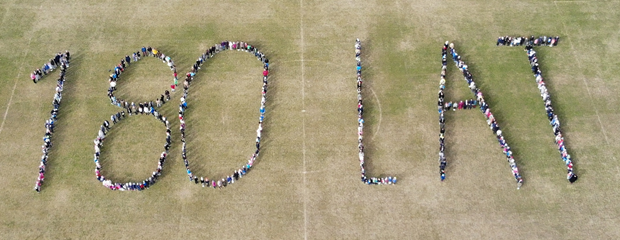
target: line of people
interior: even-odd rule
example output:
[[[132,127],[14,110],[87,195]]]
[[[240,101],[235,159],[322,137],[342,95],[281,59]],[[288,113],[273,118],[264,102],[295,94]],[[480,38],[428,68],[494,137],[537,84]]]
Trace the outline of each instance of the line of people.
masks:
[[[54,58],[52,58],[40,68],[36,69],[32,72],[30,76],[32,81],[36,84],[42,77],[48,74],[49,74],[57,68],[60,67],[61,69],[65,69],[69,67],[70,56],[70,52],[66,51],[64,54],[60,52],[58,52]]]
[[[548,46],[550,47],[557,46],[559,40],[559,36],[551,37],[553,36],[541,36],[537,37],[533,36],[528,37],[516,36],[502,36],[498,37],[496,45],[499,46],[524,46],[522,45],[529,46]]]
[[[534,75],[540,93],[545,106],[547,117],[552,127],[555,138],[555,142],[562,159],[567,167],[567,180],[571,183],[577,181],[578,177],[574,172],[572,159],[570,155],[567,151],[562,133],[560,129],[560,122],[557,115],[554,112],[553,105],[552,107],[551,97],[546,87],[542,73],[539,67],[538,58],[537,60],[536,52],[531,45],[526,47],[525,49],[530,63],[531,69]]]
[[[358,104],[357,102],[358,120],[358,155],[360,163],[361,177],[361,181],[369,185],[396,184],[397,178],[392,176],[382,177],[367,177],[365,169],[365,160],[363,138],[363,130],[364,126],[363,111],[362,86],[363,86],[362,73],[361,50],[362,48],[360,39],[356,39],[355,47],[356,59],[357,85],[357,96]]]
[[[95,148],[94,161],[96,166],[95,171],[96,178],[106,187],[112,190],[127,191],[139,191],[147,189],[155,183],[161,175],[161,172],[166,159],[171,142],[171,133],[169,121],[163,116],[156,111],[154,111],[152,115],[166,126],[166,143],[163,145],[165,150],[161,153],[156,171],[154,171],[150,177],[140,182],[116,183],[102,175],[101,170],[102,168],[99,159],[105,138],[111,128],[110,124],[106,119],[100,127],[98,134],[94,141],[94,150]],[[113,124],[116,124],[127,117],[124,110],[110,116]]]
[[[443,89],[440,89],[439,93],[439,97],[440,101],[438,103],[438,108],[441,112],[443,110],[448,111],[452,109],[454,111],[463,109],[467,110],[468,109],[472,109],[476,108],[477,102],[476,100],[472,99],[452,102],[452,101],[444,103],[442,108],[441,104],[442,106],[443,100]],[[443,83],[440,82],[440,85],[445,85],[445,79]]]
[[[115,66],[113,71],[110,75],[108,80],[110,85],[108,89],[108,97],[110,98],[111,104],[125,109],[130,115],[140,113],[142,113],[138,111],[151,110],[153,106],[160,107],[168,101],[170,100],[170,91],[166,90],[160,97],[155,99],[155,103],[150,101],[139,103],[139,107],[136,108],[134,101],[130,103],[121,99],[117,99],[114,93],[117,90],[116,85],[121,75],[132,62],[137,62],[143,57],[151,56],[157,58],[168,65],[168,66],[173,73],[174,83],[171,87],[173,92],[178,83],[178,79],[177,75],[176,66],[171,58],[160,51],[149,46],[150,47],[142,47],[140,51],[134,52],[131,57],[128,55],[121,59],[120,63],[116,66]],[[151,106],[148,108],[143,106],[147,105]]]
[[[53,108],[50,113],[50,118],[45,121],[45,133],[43,139],[42,152],[43,154],[40,161],[38,177],[35,184],[34,191],[41,192],[41,186],[45,178],[45,175],[49,152],[52,146],[52,135],[53,135],[58,113],[62,98],[62,91],[63,91],[66,73],[66,69],[69,67],[70,55],[69,51],[66,51],[65,54],[58,53],[55,58],[51,59],[49,63],[54,62],[54,66],[60,66],[60,71],[55,90],[54,98],[52,102]],[[35,83],[42,78],[39,77],[35,82],[34,78]],[[49,74],[53,69],[48,72],[45,75]],[[55,63],[57,59],[58,63]]]
[[[439,136],[440,148],[439,153],[440,171],[440,175],[442,182],[445,178],[445,168],[447,163],[444,152],[445,148],[445,122],[444,113],[445,109],[442,109],[443,103],[443,90],[445,87],[445,75],[447,68],[447,61],[448,53],[450,54],[455,64],[462,73],[470,89],[476,98],[481,111],[487,119],[487,123],[497,139],[509,163],[514,177],[517,182],[517,189],[521,187],[523,180],[520,174],[510,147],[506,141],[499,126],[494,117],[479,88],[477,88],[472,75],[469,71],[468,67],[455,50],[453,43],[446,41],[442,49],[442,66],[439,95],[439,118],[440,132]]]
[[[179,115],[182,146],[182,155],[188,176],[190,181],[196,184],[200,184],[204,187],[211,187],[220,189],[235,182],[244,176],[252,167],[259,154],[265,111],[266,95],[268,87],[269,61],[265,55],[253,46],[245,42],[224,41],[209,48],[196,61],[189,72],[186,75],[184,82],[184,91],[179,108]],[[190,170],[189,163],[187,156],[185,135],[186,125],[184,118],[185,112],[188,106],[187,101],[190,85],[195,75],[205,61],[211,58],[216,54],[226,50],[231,50],[244,51],[253,54],[258,60],[262,62],[264,66],[263,73],[263,77],[261,104],[259,110],[260,114],[257,131],[256,143],[256,147],[255,151],[248,161],[243,167],[233,171],[233,173],[219,180],[206,177],[199,177]]]

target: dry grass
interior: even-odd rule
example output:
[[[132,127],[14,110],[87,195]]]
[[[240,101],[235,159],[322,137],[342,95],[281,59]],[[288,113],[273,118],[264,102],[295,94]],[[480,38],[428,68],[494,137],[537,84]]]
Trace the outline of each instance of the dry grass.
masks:
[[[254,2],[124,1],[107,2],[89,1],[17,1],[0,3],[0,59],[0,117],[4,114],[15,80],[17,85],[0,138],[0,239],[79,239],[92,238],[115,239],[362,239],[619,239],[620,207],[614,202],[620,195],[615,183],[620,177],[617,159],[617,81],[618,23],[617,2],[578,3],[481,1],[354,1],[316,2],[303,0]],[[180,135],[176,119],[179,94],[159,111],[171,119],[174,144],[161,181],[145,192],[111,192],[93,178],[92,141],[102,121],[118,110],[106,97],[108,71],[120,58],[144,45],[153,45],[173,57],[183,74],[206,47],[225,39],[246,41],[256,44],[269,56],[272,64],[263,147],[258,163],[248,176],[224,190],[203,189],[188,182],[180,153]],[[260,98],[260,63],[245,54],[229,52],[217,56],[202,69],[192,88],[188,117],[190,159],[198,174],[221,176],[242,165],[251,154]],[[444,40],[454,40],[472,70],[513,147],[526,183],[518,192],[497,144],[477,110],[448,114],[448,180],[438,181],[436,95],[440,62],[439,49]],[[560,46],[539,53],[580,179],[570,186],[564,178],[565,170],[553,145],[552,136],[522,50],[494,47],[495,37],[505,34],[551,34],[563,36]],[[106,172],[120,180],[140,179],[154,168],[164,137],[164,129],[159,122],[142,116],[126,120],[115,128],[107,147],[117,147],[105,153],[120,161],[106,163]],[[45,62],[54,52],[67,49],[76,53],[70,69],[46,181],[41,195],[30,190],[35,180],[44,121],[50,109],[54,80],[51,76],[36,85],[28,81],[29,71]],[[396,175],[401,180],[397,186],[369,187],[360,183],[357,156],[353,41],[356,37],[363,39],[366,92],[368,168],[370,175]],[[136,101],[157,96],[172,81],[168,68],[153,59],[141,63],[122,87],[125,98]],[[451,72],[447,100],[469,97],[463,79]]]

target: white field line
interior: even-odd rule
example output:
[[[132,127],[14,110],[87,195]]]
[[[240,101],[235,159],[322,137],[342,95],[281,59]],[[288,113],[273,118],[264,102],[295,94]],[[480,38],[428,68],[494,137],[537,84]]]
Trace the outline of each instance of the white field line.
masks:
[[[2,131],[7,117],[11,102],[12,102],[12,98],[13,98],[17,83],[20,80],[16,80],[14,85],[8,102],[7,105],[3,118],[3,119],[0,125],[0,134]],[[17,79],[19,79],[20,75],[19,73],[17,76]]]
[[[370,88],[377,102],[377,103],[379,110],[379,119],[376,130],[375,131],[373,134],[373,137],[375,137],[379,131],[381,125],[382,119],[382,109],[380,101],[375,92],[374,89]]]
[[[307,210],[307,204],[308,198],[307,194],[306,163],[306,147],[305,138],[306,140],[305,121],[306,116],[305,109],[305,72],[304,49],[305,51],[303,20],[304,17],[303,12],[303,0],[300,0],[300,46],[301,50],[300,57],[301,77],[302,85],[301,83],[302,105],[302,150],[303,172],[302,176],[303,180],[303,204],[304,226],[304,240],[308,240],[307,227],[308,223]]]
[[[607,135],[601,120],[598,110],[594,101],[588,84],[585,78],[586,77],[582,77],[582,80],[586,88],[592,107],[595,111],[599,124],[607,145],[610,145],[610,143]],[[580,61],[575,51],[571,38],[568,37],[567,30],[566,26],[564,22],[562,22],[563,30],[565,36],[567,36],[569,44],[570,45],[573,56],[577,63],[577,67],[581,69],[582,69],[582,66]],[[555,6],[558,13],[559,15],[560,11],[560,10],[556,3]],[[555,0],[554,3],[556,2]]]
[[[28,55],[30,47],[31,40],[31,36],[28,41],[27,47],[23,57],[20,64],[20,68],[13,87],[9,100],[6,107],[2,122],[0,124],[0,133],[2,132],[12,101],[15,91],[17,84],[20,79],[21,75],[21,73],[23,70],[25,58]]]
[[[590,90],[584,75],[582,79],[588,93],[592,107],[595,111],[598,121],[600,127],[604,137],[605,141],[608,146],[611,146],[605,129],[603,125],[599,114],[595,104]],[[579,59],[575,51],[571,38],[568,38],[567,30],[566,26],[564,22],[562,22],[563,30],[565,36],[567,36],[569,44],[571,48],[572,53],[577,63],[578,69],[582,69],[580,60]],[[559,15],[561,12],[557,4],[559,2],[573,2],[571,1],[554,1],[554,5]],[[615,162],[617,161],[616,157],[612,153],[611,157],[614,161]],[[620,167],[616,165],[616,169],[619,173],[620,171]],[[577,2],[583,2],[581,1],[574,1]]]
[[[299,59],[297,60],[281,61],[277,62],[280,64],[284,63],[297,62],[324,62],[326,61],[319,60],[303,59]]]

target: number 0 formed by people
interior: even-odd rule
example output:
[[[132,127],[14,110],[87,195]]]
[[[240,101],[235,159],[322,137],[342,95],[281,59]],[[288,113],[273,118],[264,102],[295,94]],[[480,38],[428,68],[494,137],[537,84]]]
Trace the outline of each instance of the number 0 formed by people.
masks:
[[[263,124],[265,113],[266,94],[268,88],[269,62],[267,57],[252,45],[245,42],[234,42],[224,41],[209,48],[197,59],[191,70],[185,77],[183,85],[184,92],[179,108],[179,114],[180,128],[182,139],[182,155],[188,176],[189,180],[196,184],[200,184],[204,187],[221,188],[231,184],[248,173],[252,167],[258,156],[260,151],[261,135],[263,128]],[[250,53],[260,61],[262,62],[263,66],[262,80],[261,101],[259,110],[260,114],[258,121],[258,127],[256,131],[256,149],[245,165],[238,169],[233,171],[233,173],[221,178],[209,178],[204,176],[198,177],[191,171],[186,149],[187,143],[185,137],[186,126],[185,121],[185,111],[188,107],[187,102],[189,95],[189,87],[197,71],[205,61],[212,58],[218,53],[223,52],[227,50],[233,50]]]

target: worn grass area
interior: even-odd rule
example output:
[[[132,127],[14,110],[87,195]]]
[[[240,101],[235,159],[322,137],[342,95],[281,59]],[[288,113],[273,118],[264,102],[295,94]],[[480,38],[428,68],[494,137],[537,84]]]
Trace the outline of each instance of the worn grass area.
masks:
[[[619,148],[618,70],[620,3],[612,1],[345,1],[112,1],[27,1],[0,1],[0,120],[5,123],[0,133],[0,235],[2,239],[66,238],[143,239],[363,239],[620,239],[617,182],[620,178],[617,156]],[[222,40],[243,40],[255,44],[270,57],[272,65],[262,153],[251,174],[224,190],[205,189],[188,182],[181,157],[177,115],[180,92],[159,111],[171,120],[174,141],[161,181],[145,192],[112,192],[95,180],[92,142],[102,121],[120,109],[110,105],[106,95],[108,70],[124,56],[148,44],[173,57],[182,76],[205,48]],[[192,86],[188,114],[188,154],[196,174],[219,178],[242,165],[252,153],[260,98],[261,65],[246,53],[224,52],[205,65]],[[436,96],[439,78],[441,44],[446,40],[455,41],[460,54],[465,58],[510,142],[526,183],[517,191],[509,167],[478,110],[447,114],[448,180],[438,181]],[[164,142],[164,127],[149,116],[128,118],[115,127],[104,149],[106,174],[121,181],[141,180],[153,170]],[[559,47],[539,49],[539,58],[580,179],[575,185],[568,184],[526,57],[521,48],[495,47],[496,36],[508,34],[561,35]],[[31,190],[36,177],[44,119],[48,117],[56,78],[49,76],[35,86],[28,75],[56,52],[68,49],[74,52],[43,191],[39,194]],[[364,43],[367,167],[370,175],[395,175],[401,180],[397,186],[365,186],[359,180],[356,135],[354,39],[358,36]],[[154,99],[173,81],[168,67],[152,58],[130,68],[119,86],[122,98],[136,102]],[[451,64],[446,100],[470,98],[465,84]]]

